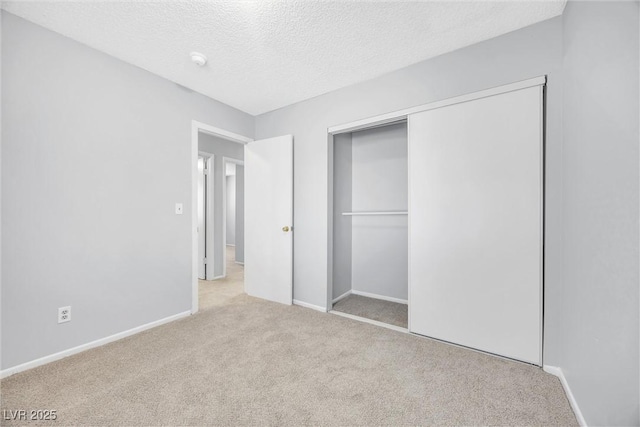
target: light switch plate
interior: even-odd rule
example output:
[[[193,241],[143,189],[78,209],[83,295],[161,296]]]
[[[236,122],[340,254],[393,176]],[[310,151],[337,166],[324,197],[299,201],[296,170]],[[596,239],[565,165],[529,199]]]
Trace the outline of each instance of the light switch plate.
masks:
[[[176,203],[175,206],[175,214],[179,215],[183,214],[183,204],[181,203]]]

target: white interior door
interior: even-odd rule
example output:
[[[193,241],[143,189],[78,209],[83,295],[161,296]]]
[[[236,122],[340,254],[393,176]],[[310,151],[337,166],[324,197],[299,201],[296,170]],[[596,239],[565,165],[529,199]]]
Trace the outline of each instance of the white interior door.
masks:
[[[205,162],[204,157],[198,157],[198,183],[197,204],[198,210],[197,214],[198,218],[198,278],[204,280],[206,277],[206,267],[205,263],[206,249],[206,241],[205,204],[206,196],[205,192],[206,190],[204,170]]]
[[[250,295],[286,304],[292,304],[293,240],[292,236],[293,216],[293,139],[291,135],[250,142],[245,147],[244,165],[245,181],[244,219],[245,235],[245,292]]]
[[[417,333],[539,365],[542,361],[542,134],[542,85],[414,114],[409,117],[410,216],[410,331]]]

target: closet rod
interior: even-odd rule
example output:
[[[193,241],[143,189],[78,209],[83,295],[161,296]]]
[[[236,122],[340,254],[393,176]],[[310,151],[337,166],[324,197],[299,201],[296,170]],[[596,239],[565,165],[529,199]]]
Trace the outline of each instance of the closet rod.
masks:
[[[408,211],[371,211],[367,212],[343,212],[342,215],[345,216],[356,216],[377,215],[408,215]]]

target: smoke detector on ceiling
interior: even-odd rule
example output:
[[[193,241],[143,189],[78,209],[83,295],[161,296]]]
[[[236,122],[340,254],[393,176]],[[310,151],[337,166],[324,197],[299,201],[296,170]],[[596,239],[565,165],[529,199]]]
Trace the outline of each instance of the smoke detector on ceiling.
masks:
[[[207,62],[207,57],[204,55],[198,52],[191,52],[190,54],[192,62],[199,66],[204,66]]]

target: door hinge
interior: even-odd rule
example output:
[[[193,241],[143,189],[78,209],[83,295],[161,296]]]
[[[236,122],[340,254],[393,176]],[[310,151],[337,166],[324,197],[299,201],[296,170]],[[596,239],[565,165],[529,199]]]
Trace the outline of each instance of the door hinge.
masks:
[[[203,258],[203,263],[206,264],[207,264],[207,258],[205,258],[207,257]]]
[[[208,175],[209,174],[209,170],[205,168],[204,170],[203,168],[203,171],[204,175]]]

